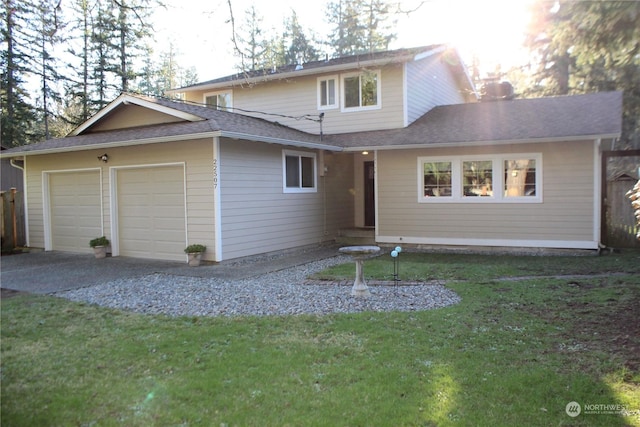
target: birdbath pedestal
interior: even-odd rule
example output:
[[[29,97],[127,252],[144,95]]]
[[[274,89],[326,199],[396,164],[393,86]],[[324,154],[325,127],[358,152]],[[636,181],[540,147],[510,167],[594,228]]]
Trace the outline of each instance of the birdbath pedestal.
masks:
[[[351,293],[352,296],[359,297],[368,297],[370,294],[364,277],[363,268],[363,261],[376,255],[380,252],[380,247],[376,246],[351,246],[339,248],[339,252],[350,255],[356,264],[356,275],[353,287]]]

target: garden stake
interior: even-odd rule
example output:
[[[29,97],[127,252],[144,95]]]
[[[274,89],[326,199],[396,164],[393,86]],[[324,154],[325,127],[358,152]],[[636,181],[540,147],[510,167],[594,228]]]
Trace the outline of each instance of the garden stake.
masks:
[[[394,277],[395,293],[397,296],[398,282],[400,281],[399,276],[399,259],[398,257],[402,250],[401,246],[397,246],[391,253],[391,255],[394,261]]]

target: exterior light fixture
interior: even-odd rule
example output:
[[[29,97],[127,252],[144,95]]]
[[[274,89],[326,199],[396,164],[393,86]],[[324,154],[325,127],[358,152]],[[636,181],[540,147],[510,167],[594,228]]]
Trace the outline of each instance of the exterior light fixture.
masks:
[[[370,153],[368,151],[364,151],[363,150],[362,155],[367,155]]]
[[[104,163],[107,163],[109,158],[107,154],[106,153],[104,154],[97,157],[97,158]]]

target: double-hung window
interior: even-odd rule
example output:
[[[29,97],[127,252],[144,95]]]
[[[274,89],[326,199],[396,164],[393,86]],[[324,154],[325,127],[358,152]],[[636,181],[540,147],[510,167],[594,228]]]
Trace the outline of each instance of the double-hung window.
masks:
[[[216,92],[214,93],[208,93],[204,95],[204,102],[206,106],[220,110],[226,111],[230,111],[232,108],[232,92]]]
[[[506,203],[510,202],[537,203],[542,202],[542,156],[538,153],[533,154],[513,154],[482,156],[422,157],[418,158],[418,201],[422,203],[443,202],[493,202]]]
[[[316,179],[316,154],[312,153],[287,150],[283,150],[283,193],[317,192]]]
[[[341,86],[343,111],[348,110],[373,109],[380,108],[381,104],[380,71],[367,71],[363,72],[346,74],[342,76]]]

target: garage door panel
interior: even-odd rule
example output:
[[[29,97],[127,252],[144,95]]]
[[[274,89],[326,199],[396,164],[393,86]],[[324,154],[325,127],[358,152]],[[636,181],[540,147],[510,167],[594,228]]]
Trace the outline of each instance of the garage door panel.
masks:
[[[78,171],[74,172],[53,173],[49,175],[49,196],[50,208],[51,242],[52,249],[56,250],[73,252],[90,253],[91,249],[88,244],[91,239],[102,235],[102,210],[100,186],[100,171]]]
[[[121,255],[148,258],[175,260],[184,260],[184,249],[186,237],[184,189],[184,170],[182,166],[164,166],[160,167],[121,170],[117,172],[118,203],[118,218]]]

